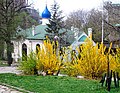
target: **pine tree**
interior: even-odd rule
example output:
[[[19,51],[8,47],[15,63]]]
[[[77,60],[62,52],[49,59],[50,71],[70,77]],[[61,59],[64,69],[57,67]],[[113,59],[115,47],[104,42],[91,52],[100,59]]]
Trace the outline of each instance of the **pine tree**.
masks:
[[[55,36],[61,37],[60,36],[63,34],[59,32],[61,28],[62,29],[64,26],[63,27],[64,23],[63,25],[63,19],[64,17],[62,15],[62,11],[58,9],[60,8],[60,7],[57,2],[54,1],[54,4],[52,5],[51,12],[51,18],[49,20],[49,24],[47,24],[46,32],[50,33],[47,35],[52,41]]]

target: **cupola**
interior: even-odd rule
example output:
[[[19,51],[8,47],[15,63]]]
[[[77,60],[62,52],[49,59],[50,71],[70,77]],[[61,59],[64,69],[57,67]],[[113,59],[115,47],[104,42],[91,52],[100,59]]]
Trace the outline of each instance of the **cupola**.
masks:
[[[47,7],[47,4],[43,12],[42,13],[42,18],[44,18],[49,19],[51,16],[51,14]]]

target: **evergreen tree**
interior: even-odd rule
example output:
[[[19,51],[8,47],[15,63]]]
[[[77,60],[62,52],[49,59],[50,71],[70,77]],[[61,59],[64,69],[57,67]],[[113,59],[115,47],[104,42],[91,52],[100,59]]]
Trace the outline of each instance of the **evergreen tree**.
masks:
[[[62,11],[58,9],[60,8],[60,7],[57,2],[54,1],[54,4],[52,5],[51,12],[51,18],[49,20],[49,24],[47,24],[46,32],[50,33],[47,35],[52,41],[55,36],[61,37],[62,34],[64,34],[60,32],[60,28],[61,30],[64,26],[63,23],[63,19],[64,17],[62,15]]]

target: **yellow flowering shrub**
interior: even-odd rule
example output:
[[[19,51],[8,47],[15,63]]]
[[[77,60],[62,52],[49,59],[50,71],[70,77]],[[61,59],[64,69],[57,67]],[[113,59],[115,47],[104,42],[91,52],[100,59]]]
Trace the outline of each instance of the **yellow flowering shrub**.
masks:
[[[115,49],[117,50],[117,52],[114,58],[115,61],[114,68],[115,71],[120,73],[120,48]],[[120,74],[119,73],[119,75],[120,75]]]
[[[59,56],[59,51],[57,49],[59,48],[56,47],[55,49],[55,43],[53,42],[52,44],[51,41],[48,39],[44,41],[44,47],[38,50],[38,59],[37,66],[36,66],[38,70],[46,72],[46,74],[52,74],[50,75],[57,73],[57,71],[59,71],[61,67],[61,60]],[[57,45],[58,47],[58,44]]]
[[[37,71],[42,71],[49,75],[57,74],[62,68],[63,73],[64,71],[67,75],[72,76],[76,76],[81,75],[87,78],[100,78],[103,74],[107,72],[108,63],[109,61],[110,66],[110,70],[120,72],[120,48],[117,48],[117,52],[115,53],[111,50],[112,44],[110,46],[108,50],[109,51],[106,51],[106,47],[101,43],[102,44],[95,44],[97,45],[93,46],[93,42],[89,41],[91,40],[86,40],[86,42],[80,46],[74,52],[71,47],[63,48],[61,49],[63,50],[59,50],[58,46],[58,42],[51,42],[47,37],[47,40],[44,40],[43,45],[40,49],[38,46],[36,54],[31,52],[31,54],[27,56],[27,60],[22,62],[21,63],[19,67],[23,72],[25,74],[38,74]]]
[[[69,55],[68,53],[64,58],[66,59],[69,58],[69,60],[67,60],[64,64],[65,69],[64,67],[64,69],[66,73],[70,76],[76,76],[81,75],[86,77],[89,78],[101,77],[103,73],[107,71],[107,56],[104,54],[106,49],[103,44],[100,44],[100,47],[97,43],[94,47],[93,44],[90,40],[86,40],[86,43],[82,45],[79,48],[78,47],[76,51],[72,51],[72,48],[71,48],[67,51],[69,51]]]
[[[116,52],[113,52],[113,49],[111,49],[112,45],[113,44],[111,44],[107,54],[105,55],[108,57],[108,61],[110,66],[109,65],[109,69],[116,72],[120,72],[120,48],[116,48]]]
[[[106,70],[107,72],[108,60],[110,64],[110,69],[114,71],[115,71],[116,65],[115,56],[114,56],[112,52],[112,54],[110,53],[112,45],[112,43],[110,46],[108,50],[109,51],[106,51],[106,47],[101,43],[102,44],[96,44],[94,47],[93,44],[90,40],[86,40],[86,43],[82,44],[77,50],[77,52],[76,50],[77,54],[72,54],[74,55],[73,58],[71,54],[71,61],[67,62],[66,65],[67,65],[65,69],[67,71],[68,75],[73,76],[81,75],[86,77],[89,78],[98,78],[102,76],[104,72],[105,74]]]
[[[64,70],[67,74],[69,76],[75,76],[75,77],[80,74],[80,65],[76,62],[71,62],[73,63],[69,62],[67,62],[63,65],[65,66]]]
[[[109,61],[110,66],[110,70],[111,70],[115,71],[116,65],[117,65],[115,60],[115,56],[114,55],[116,54],[112,53],[114,52],[110,53],[112,45],[112,43],[110,46],[107,52],[106,50],[105,52],[106,48],[102,43],[100,45],[96,44],[97,45],[93,46],[92,42],[89,41],[87,42],[81,46],[80,45],[81,52],[79,52],[80,54],[80,59],[79,57],[78,62],[80,67],[80,71],[81,75],[86,76],[84,77],[94,78],[98,78],[102,76],[103,74],[103,73],[107,72],[108,62]]]
[[[65,57],[63,57],[67,60],[64,64],[64,68],[65,66],[64,71],[65,73],[66,71],[67,75],[72,76],[76,76],[80,74],[80,70],[79,69],[80,67],[77,61],[77,58],[76,53],[74,50],[73,52],[71,48],[69,48],[69,52],[67,55],[65,52]]]
[[[103,46],[103,44],[100,44],[100,49],[97,43],[94,47],[91,41],[87,42],[81,46],[80,45],[81,51],[80,53],[79,51],[80,55],[80,59],[79,57],[78,62],[80,66],[80,71],[81,75],[86,76],[84,77],[94,78],[102,76],[103,73],[106,72],[107,66],[107,58],[104,53],[106,48],[106,47]]]

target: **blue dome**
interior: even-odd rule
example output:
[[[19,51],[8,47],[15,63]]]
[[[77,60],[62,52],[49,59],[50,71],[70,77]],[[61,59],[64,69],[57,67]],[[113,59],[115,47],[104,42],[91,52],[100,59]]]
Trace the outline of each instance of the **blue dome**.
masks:
[[[50,18],[51,16],[51,14],[48,9],[47,7],[47,5],[45,9],[42,13],[42,18]]]

